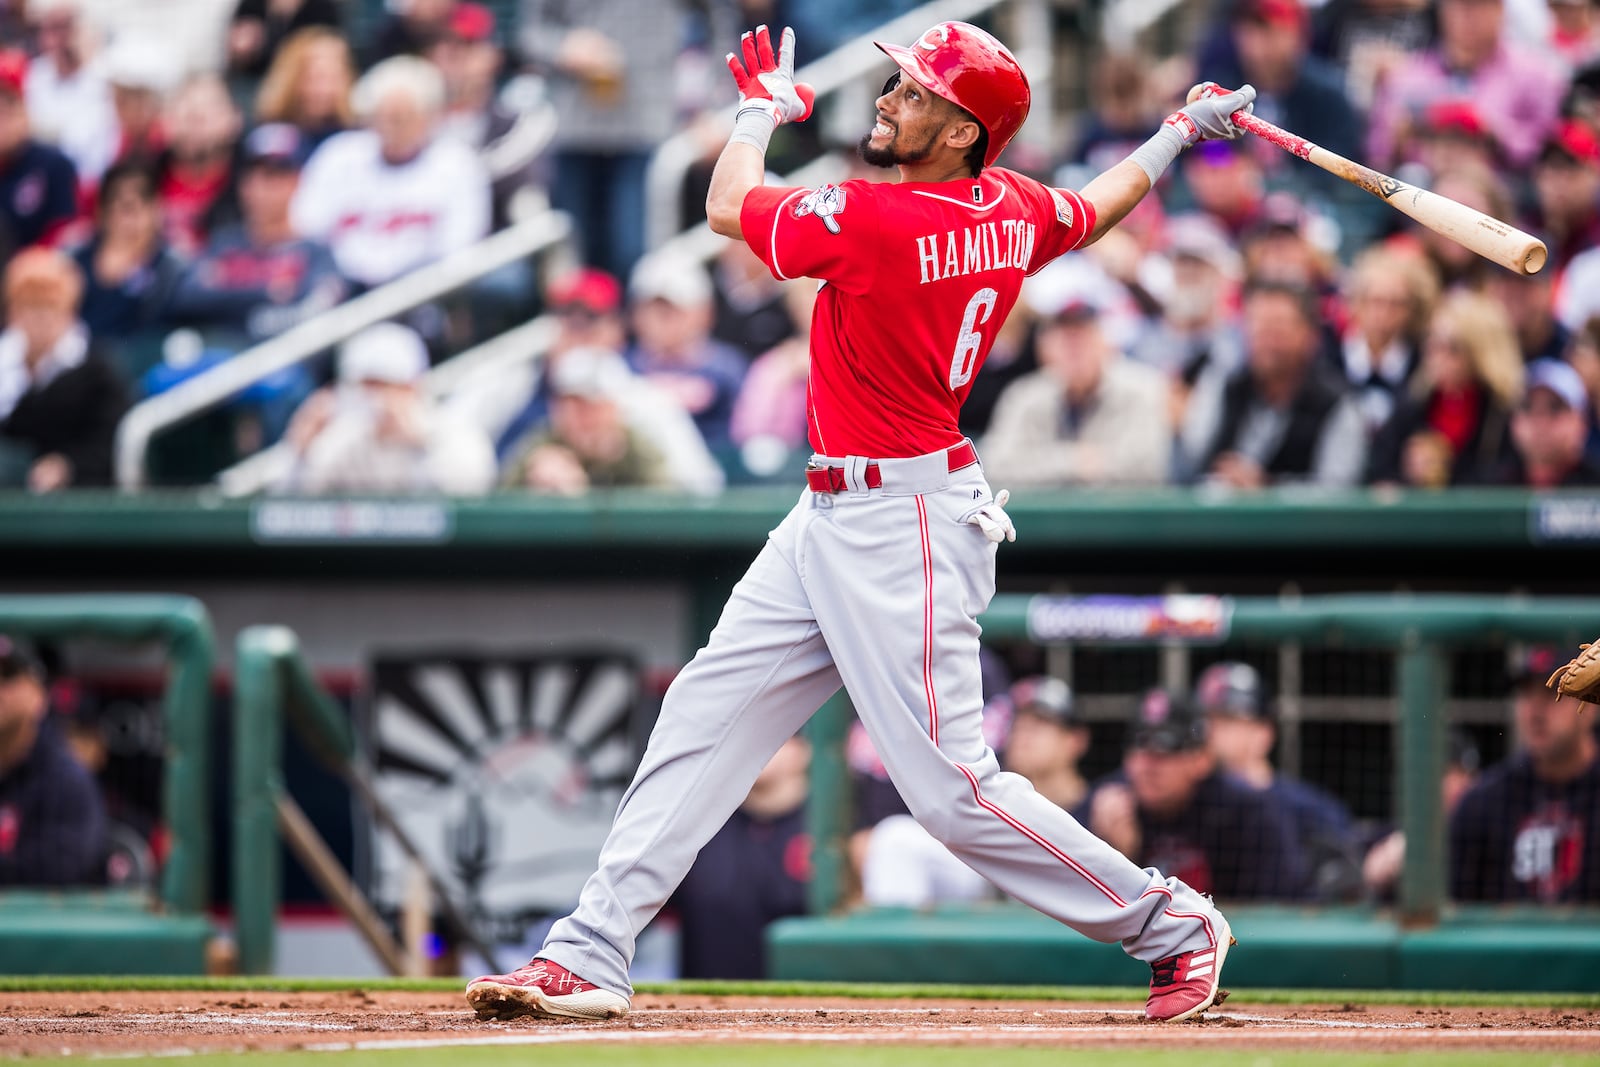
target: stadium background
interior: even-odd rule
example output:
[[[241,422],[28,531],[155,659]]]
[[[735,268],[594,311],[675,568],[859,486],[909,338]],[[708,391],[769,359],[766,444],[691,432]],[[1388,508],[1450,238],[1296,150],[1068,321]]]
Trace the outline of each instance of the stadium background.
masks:
[[[210,387],[192,360],[194,326],[154,317],[130,332],[129,399],[149,394],[150,456],[124,424],[113,467],[124,487],[8,492],[0,509],[9,626],[43,641],[61,701],[105,747],[100,784],[123,805],[133,872],[116,891],[11,901],[17,929],[60,923],[46,938],[7,937],[6,970],[60,971],[62,955],[39,947],[91,914],[128,930],[129,970],[204,968],[193,946],[230,927],[239,894],[240,635],[263,622],[292,630],[311,672],[356,727],[357,763],[381,771],[374,723],[397,676],[446,664],[475,693],[499,663],[584,673],[593,659],[615,659],[632,677],[605,729],[636,750],[648,728],[651,701],[708,630],[728,587],[791,499],[803,448],[735,441],[709,450],[722,491],[607,489],[562,496],[513,488],[466,495],[262,492],[282,466],[235,467],[262,421],[260,397],[230,402],[242,386],[292,362],[318,386],[334,376],[332,350],[369,323],[404,315],[428,340],[432,392],[487,420],[507,417],[484,393],[524,388],[550,346],[549,296],[582,260],[604,261],[591,236],[544,212],[561,143],[558,76],[519,48],[530,27],[518,3],[495,2],[491,40],[508,49],[498,86],[518,112],[554,120],[526,173],[528,190],[495,229],[505,271],[487,271],[481,248],[440,257],[285,331],[276,345],[227,347],[198,330],[207,359],[242,376]],[[1510,753],[1510,670],[1530,645],[1577,640],[1596,605],[1570,602],[1529,623],[1516,618],[1550,594],[1587,592],[1574,578],[1598,533],[1594,497],[1521,485],[1405,486],[1410,474],[1333,487],[1226,488],[1176,467],[1147,486],[1108,487],[1071,475],[1016,495],[1020,542],[1001,553],[1003,592],[1159,598],[1188,593],[1295,604],[1327,593],[1478,594],[1496,598],[1476,631],[1443,644],[1432,704],[1400,700],[1402,635],[1350,641],[1339,622],[1316,634],[1187,643],[1169,635],[1092,632],[1050,643],[997,621],[995,646],[1010,677],[1045,671],[1072,680],[1091,725],[1090,776],[1115,769],[1136,695],[1151,685],[1183,686],[1224,651],[1257,664],[1281,704],[1279,764],[1330,790],[1373,830],[1402,821],[1437,834],[1409,919],[1472,942],[1405,949],[1394,901],[1365,894],[1260,920],[1285,959],[1324,937],[1352,941],[1349,984],[1425,985],[1452,951],[1503,965],[1536,938],[1585,959],[1584,926],[1525,912],[1483,914],[1443,902],[1443,814],[1397,768],[1440,771],[1447,723],[1460,728],[1486,766]],[[1007,164],[1074,184],[1120,142],[1104,110],[1126,99],[1127,65],[1106,56],[1136,44],[1146,57],[1137,129],[1160,119],[1168,91],[1223,63],[1234,21],[1301,25],[1282,5],[1247,6],[1248,16],[1198,3],[1151,9],[1016,2],[929,5],[887,36],[910,39],[927,21],[956,14],[984,19],[1023,48],[1041,91],[1034,118]],[[1260,168],[1263,194],[1228,238],[1239,264],[1202,239],[1188,257],[1216,268],[1229,293],[1254,269],[1316,290],[1334,360],[1354,318],[1349,266],[1369,244],[1416,245],[1415,234],[1289,162],[1213,158],[1205,166]],[[753,14],[713,7],[683,23],[674,119],[646,147],[672,196],[647,198],[639,242],[710,262],[723,253],[690,223],[725,92],[710,32]],[[1155,212],[1097,261],[1081,256],[1019,315],[1016,359],[1028,366],[1030,328],[1079,299],[1093,304],[1126,348],[1159,336],[1175,266]],[[1600,174],[1600,149],[1581,135],[1592,114],[1580,55],[1537,143],[1517,161],[1449,94],[1408,116],[1419,131],[1488,154],[1518,216],[1549,235],[1535,173],[1542,167]],[[398,920],[404,877],[366,807],[294,731],[285,736],[281,780],[389,920]],[[163,93],[179,93],[183,71],[222,70],[231,3],[81,5],[104,56],[171,45]],[[1566,316],[1564,358],[1591,382],[1595,356],[1582,281],[1596,184],[1589,185],[1591,215],[1575,215],[1547,287],[1510,288],[1442,254],[1450,285],[1485,292],[1513,325],[1526,303]],[[245,962],[301,973],[381,969],[294,859],[281,859],[286,907],[273,951]],[[215,674],[182,754],[207,766],[174,794],[173,648],[161,623],[105,624],[135,591],[192,596],[149,617],[202,612]],[[1015,922],[1018,966],[993,980],[1129,979],[1090,946],[1066,950],[1049,928],[988,911],[933,916],[914,933],[930,952],[971,952],[971,932]],[[838,112],[778,148],[773,168],[790,172],[853,137],[883,68],[852,35],[816,69],[837,84]],[[792,977],[879,977],[838,964],[840,940],[882,952],[908,915],[882,915],[843,927],[785,927]],[[542,814],[584,828],[556,875],[510,906],[517,915],[559,910],[603,832],[603,803],[553,798]],[[818,803],[819,875],[811,906],[828,911],[849,893],[835,807]],[[374,3],[335,4],[342,31],[364,64],[397,15]],[[1591,988],[1592,978],[1548,960],[1522,970],[1483,971],[1482,982],[1512,987]],[[836,707],[817,725],[816,795],[840,788],[843,716]],[[177,822],[207,841],[179,880],[162,868],[163,836]],[[1507,37],[1550,52],[1549,24],[1507,3]],[[234,71],[224,84],[245,109],[231,151],[245,151],[252,80]],[[1199,194],[1181,173],[1162,194],[1170,215],[1186,214]],[[483,24],[439,4],[439,33],[474,39]],[[904,978],[932,977],[929,956],[888,957]],[[160,897],[170,918],[202,916],[182,929],[143,924]],[[37,51],[37,33],[17,10],[7,40]],[[58,234],[64,248],[94,237],[87,214]],[[1407,715],[1437,724],[1404,756]],[[459,788],[493,752],[479,748],[450,777]],[[423,848],[451,849],[463,833],[455,822]],[[1398,619],[1440,608],[1421,600],[1390,605]],[[1432,15],[1396,13],[1399,41]],[[584,775],[602,800],[620,771]],[[669,943],[651,962],[657,977],[675,973]],[[1308,31],[1339,12],[1332,0],[1303,24]],[[1099,132],[1102,157],[1069,149]],[[526,319],[545,322],[546,332],[501,333]],[[315,687],[283,681],[285,706]],[[843,174],[845,164],[823,155],[816,174]],[[115,76],[155,80],[148,61]],[[181,948],[142,955],[164,937]],[[34,4],[34,21],[64,5]],[[537,927],[512,922],[515,943]],[[1236,172],[1224,190],[1256,180]]]

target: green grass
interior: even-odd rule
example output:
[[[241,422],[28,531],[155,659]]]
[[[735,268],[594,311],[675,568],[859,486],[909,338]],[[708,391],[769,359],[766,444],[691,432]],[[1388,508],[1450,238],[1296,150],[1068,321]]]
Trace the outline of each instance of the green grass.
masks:
[[[1600,1056],[1515,1052],[1496,1053],[1459,1050],[1383,1054],[1342,1052],[1145,1049],[942,1047],[855,1047],[832,1044],[806,1045],[677,1045],[477,1047],[338,1053],[337,1067],[599,1067],[931,1067],[971,1067],[981,1060],[983,1067],[1133,1067],[1249,1067],[1554,1067],[1596,1067]],[[251,1067],[332,1067],[328,1052],[285,1052],[183,1057],[183,1067],[239,1067],[241,1060]],[[173,1063],[169,1060],[120,1059],[119,1067]]]
[[[667,983],[639,983],[639,993],[690,996],[851,997],[879,999],[1037,1000],[1045,1001],[1143,1003],[1147,990],[1133,987],[1000,986],[917,984],[864,984],[813,982],[684,981]],[[192,991],[215,992],[340,992],[357,988],[373,992],[394,991],[450,994],[462,991],[462,979],[331,979],[327,978],[111,976],[0,976],[0,992],[45,992]],[[1231,986],[1236,1002],[1289,1005],[1312,1003],[1418,1006],[1556,1008],[1600,1009],[1600,993],[1522,993],[1380,990],[1253,989]]]

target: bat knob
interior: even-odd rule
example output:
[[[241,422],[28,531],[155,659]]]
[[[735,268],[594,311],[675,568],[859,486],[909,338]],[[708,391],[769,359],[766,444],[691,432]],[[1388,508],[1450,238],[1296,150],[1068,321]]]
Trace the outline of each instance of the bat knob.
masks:
[[[1546,264],[1548,257],[1548,250],[1544,243],[1536,241],[1526,253],[1522,263],[1523,272],[1528,275],[1537,274]]]

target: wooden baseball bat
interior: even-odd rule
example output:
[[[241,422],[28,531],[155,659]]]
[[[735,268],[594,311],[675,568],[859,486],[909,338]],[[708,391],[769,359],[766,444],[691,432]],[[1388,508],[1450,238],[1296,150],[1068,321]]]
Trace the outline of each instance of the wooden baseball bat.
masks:
[[[1253,115],[1235,111],[1232,118],[1237,126],[1367,191],[1428,228],[1455,241],[1479,255],[1514,272],[1531,275],[1542,269],[1548,258],[1547,248],[1538,238],[1458,202],[1419,187],[1406,185],[1397,179],[1339,155]]]

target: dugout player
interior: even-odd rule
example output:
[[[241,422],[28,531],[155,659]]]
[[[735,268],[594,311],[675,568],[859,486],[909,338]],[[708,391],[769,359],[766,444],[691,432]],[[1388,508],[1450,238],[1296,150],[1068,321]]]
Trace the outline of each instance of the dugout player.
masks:
[[[898,169],[897,181],[855,180],[814,189],[764,186],[765,149],[776,126],[808,117],[812,92],[793,80],[793,33],[786,30],[776,55],[765,27],[743,36],[741,57],[727,57],[742,97],[733,133],[713,172],[707,207],[712,229],[747,243],[777,277],[821,280],[812,326],[807,488],[735,589],[709,641],[669,688],[645,757],[574,913],[556,924],[536,959],[513,973],[474,979],[466,997],[482,1017],[536,1014],[607,1018],[627,1012],[635,938],[684,876],[697,852],[734,810],[769,757],[843,684],[911,813],[944,845],[1001,889],[1097,940],[1118,942],[1153,969],[1147,1016],[1159,1020],[1187,1019],[1213,1005],[1230,936],[1228,923],[1207,898],[1155,869],[1140,869],[1000,765],[982,738],[978,616],[993,595],[997,542],[1015,538],[1004,491],[992,494],[972,444],[958,432],[958,410],[1026,276],[1060,254],[1090,243],[1127,214],[1183,149],[1206,137],[1237,138],[1230,115],[1253,101],[1251,88],[1188,104],[1131,156],[1078,191],[1059,190],[993,165],[1029,112],[1028,82],[1010,50],[976,26],[946,21],[908,47],[879,44],[899,68],[876,101],[876,121],[859,146],[867,163]]]

